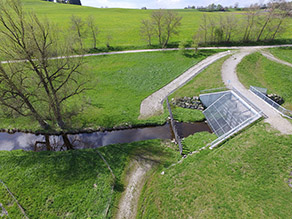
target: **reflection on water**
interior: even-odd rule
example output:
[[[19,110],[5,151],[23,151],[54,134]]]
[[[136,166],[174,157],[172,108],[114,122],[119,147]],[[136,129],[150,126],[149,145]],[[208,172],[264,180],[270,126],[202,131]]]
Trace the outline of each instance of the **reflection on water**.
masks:
[[[138,128],[122,130],[107,132],[98,132],[82,134],[68,135],[70,140],[76,149],[89,148],[94,148],[108,145],[112,144],[123,143],[128,143],[138,141],[154,139],[171,139],[173,138],[169,123],[162,126],[150,127]],[[4,133],[0,133],[0,150],[17,150],[15,149],[33,150],[34,146],[36,142],[45,142],[45,137],[41,135],[37,135],[24,133],[16,133],[12,134]],[[197,132],[206,131],[211,132],[211,131],[207,124],[203,122],[199,123],[195,123],[191,124],[185,123],[177,123],[177,127],[179,131],[179,135],[182,137],[186,137]],[[50,142],[52,146],[55,150],[62,150],[63,141],[61,136],[50,136]],[[45,148],[45,145],[42,146]]]

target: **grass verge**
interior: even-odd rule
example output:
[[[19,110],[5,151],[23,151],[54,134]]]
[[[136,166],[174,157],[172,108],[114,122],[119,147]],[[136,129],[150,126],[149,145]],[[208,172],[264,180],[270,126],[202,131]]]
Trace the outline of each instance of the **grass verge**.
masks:
[[[250,85],[255,86],[268,88],[268,93],[275,93],[279,95],[284,98],[285,102],[283,105],[286,108],[292,110],[292,86],[291,67],[286,66],[269,60],[263,56],[259,53],[255,53],[245,57],[242,61],[237,67],[237,71],[239,79],[244,86],[248,89]]]
[[[280,48],[273,48],[269,49],[272,54],[282,60],[288,62],[292,63],[292,48],[290,47],[282,47]]]
[[[178,107],[173,107],[172,109],[173,117],[176,121],[183,122],[197,122],[205,120],[205,117],[203,113],[199,110],[190,109]]]
[[[15,196],[24,209],[29,218],[104,218],[108,204],[110,205],[108,217],[111,217],[119,196],[124,188],[123,179],[125,169],[129,162],[137,156],[150,157],[157,160],[158,165],[157,168],[167,167],[173,162],[178,159],[179,153],[172,149],[175,147],[168,142],[163,142],[159,140],[150,140],[150,141],[113,145],[97,149],[91,149],[61,152],[39,152],[41,153],[19,151],[5,152],[0,152],[0,177]],[[21,212],[0,183],[0,199],[5,208],[8,212],[10,218],[21,218]],[[107,161],[117,178],[115,183],[109,170],[96,151],[99,151]],[[111,190],[113,183],[115,184],[113,195]]]
[[[227,56],[223,58],[214,63],[207,67],[207,68],[181,88],[177,90],[171,95],[170,94],[170,98],[180,98],[186,96],[190,97],[194,96],[198,96],[201,92],[203,90],[216,88],[225,87],[221,77],[221,69],[223,62],[229,58],[229,56]]]
[[[268,125],[260,122],[226,142],[220,148],[213,150],[205,150],[198,154],[189,157],[181,163],[165,171],[164,176],[158,173],[151,178],[147,183],[140,198],[140,203],[139,218],[288,218],[292,216],[290,209],[290,204],[292,200],[291,189],[288,185],[287,181],[291,171],[292,153],[291,144],[292,136],[281,136],[274,132],[267,131]]]

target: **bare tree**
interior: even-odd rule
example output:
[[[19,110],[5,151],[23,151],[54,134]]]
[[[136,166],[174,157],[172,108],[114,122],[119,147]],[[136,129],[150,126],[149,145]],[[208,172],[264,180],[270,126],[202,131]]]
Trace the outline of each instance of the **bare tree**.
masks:
[[[204,42],[205,44],[207,43],[208,27],[208,18],[206,14],[204,13],[200,23],[200,27],[198,32],[201,33],[203,33]]]
[[[142,20],[141,23],[142,23],[140,32],[142,39],[147,41],[149,47],[150,46],[152,45],[152,38],[154,34],[154,28],[150,20]]]
[[[71,18],[70,22],[71,24],[71,28],[76,35],[80,43],[80,46],[83,47],[83,38],[84,38],[86,34],[85,23],[82,19],[82,18],[78,16],[72,15]]]
[[[178,15],[178,13],[169,10],[167,11],[166,11],[164,20],[165,24],[165,39],[163,43],[163,47],[166,47],[172,35],[178,35],[178,28],[181,24],[181,21],[182,17]]]
[[[151,18],[153,25],[153,26],[157,36],[158,36],[159,44],[162,45],[164,40],[163,41],[164,33],[163,35],[164,29],[164,10],[157,10],[159,11],[155,11],[151,14]]]
[[[275,26],[274,30],[271,37],[271,40],[274,40],[277,34],[281,31],[281,27],[282,27],[284,22],[286,18],[292,15],[292,3],[290,2],[282,1],[280,0],[277,4],[277,8],[278,10],[275,16],[278,21],[276,25]]]
[[[227,15],[223,18],[225,18],[222,25],[223,33],[224,31],[225,35],[224,41],[228,43],[229,42],[231,41],[232,37],[232,36],[235,32],[237,26],[238,20],[239,19],[236,19],[234,15]],[[219,19],[222,20],[224,19]]]
[[[95,20],[93,16],[89,16],[87,19],[87,23],[92,37],[93,47],[95,50],[97,43],[97,37],[99,33],[99,29],[95,22]]]
[[[178,34],[178,29],[181,24],[180,20],[181,22],[182,17],[178,15],[178,13],[168,10],[157,10],[159,11],[154,11],[151,16],[152,25],[155,32],[158,38],[159,43],[162,47],[166,47],[168,44],[171,37]]]
[[[10,109],[21,116],[29,116],[35,119],[43,129],[50,129],[55,123],[64,131],[67,127],[65,120],[65,110],[64,103],[70,98],[83,92],[85,88],[79,70],[82,63],[82,58],[73,59],[68,56],[73,53],[72,42],[67,42],[61,38],[60,30],[54,28],[47,22],[43,22],[36,17],[33,13],[28,14],[23,11],[21,4],[19,0],[10,0],[0,3],[0,39],[1,44],[0,51],[3,57],[9,59],[27,60],[24,62],[10,62],[0,65],[0,108],[5,107]],[[63,139],[68,149],[74,148],[67,142],[66,135]],[[59,59],[51,59],[55,56],[63,56]]]
[[[110,49],[112,48],[111,45],[113,38],[114,37],[110,34],[109,33],[106,37],[106,43],[107,49],[111,50]]]
[[[275,10],[274,4],[270,3],[269,4],[268,11],[266,15],[265,14],[264,19],[258,35],[256,41],[259,41],[261,38],[264,32],[264,31],[269,23],[270,23],[273,18]]]
[[[244,34],[242,39],[244,43],[250,41],[251,34],[253,31],[255,27],[256,21],[258,14],[259,6],[256,4],[252,5],[248,8],[248,11],[245,17],[246,17],[246,20],[244,30]]]

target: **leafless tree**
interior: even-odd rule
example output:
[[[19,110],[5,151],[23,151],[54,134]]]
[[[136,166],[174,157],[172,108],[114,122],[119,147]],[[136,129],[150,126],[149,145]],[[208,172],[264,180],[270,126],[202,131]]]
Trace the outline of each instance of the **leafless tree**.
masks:
[[[288,2],[280,0],[276,3],[277,11],[275,15],[277,22],[275,26],[274,30],[271,37],[271,40],[274,40],[277,34],[281,31],[281,27],[282,27],[284,22],[287,17],[292,16],[292,2]]]
[[[78,40],[79,40],[81,48],[82,46],[83,48],[83,38],[85,37],[86,33],[85,23],[81,17],[74,15],[72,15],[71,18],[70,22],[71,24],[71,28],[74,34],[75,33],[76,35]]]
[[[178,35],[178,28],[181,24],[182,17],[178,15],[178,13],[168,10],[165,14],[165,28],[166,34],[165,41],[163,43],[163,47],[164,47],[168,44],[169,40],[172,35]]]
[[[87,23],[92,37],[93,47],[95,50],[97,43],[97,37],[99,33],[99,29],[95,22],[95,20],[93,16],[89,16],[87,19]]]
[[[0,3],[0,52],[4,58],[9,59],[25,60],[26,61],[7,62],[9,63],[0,65],[0,107],[8,108],[12,110],[20,116],[29,116],[35,119],[43,129],[50,129],[56,124],[63,130],[68,128],[65,122],[65,108],[64,103],[72,97],[79,94],[84,91],[85,87],[79,70],[82,63],[82,58],[73,59],[68,56],[73,53],[72,42],[65,41],[61,36],[59,29],[55,29],[49,22],[42,22],[34,13],[24,13],[20,0],[8,0]],[[67,148],[72,150],[72,145],[68,144]],[[56,59],[51,58],[58,56],[62,56],[62,58]],[[68,143],[66,137],[65,135],[64,142]]]
[[[106,45],[108,49],[111,49],[111,45],[113,38],[114,37],[110,34],[109,33],[106,37]]]
[[[151,16],[152,24],[153,24],[153,28],[155,32],[158,37],[159,44],[163,47],[166,47],[169,42],[170,38],[174,35],[175,35],[179,34],[178,29],[181,24],[181,21],[182,17],[178,15],[178,13],[168,10],[157,10],[159,11],[154,11]]]
[[[204,43],[207,43],[207,39],[208,31],[209,27],[208,29],[208,18],[206,14],[204,13],[200,23],[200,27],[199,32],[203,32],[204,39]]]
[[[140,32],[142,39],[147,41],[149,47],[150,46],[152,45],[152,38],[154,34],[154,28],[150,20],[142,20],[142,22],[140,23],[142,23]]]
[[[259,8],[258,4],[254,4],[249,7],[247,13],[245,17],[244,32],[244,34],[242,40],[243,42],[247,42],[250,41],[251,36],[253,31],[254,31],[258,14],[259,12]]]
[[[274,4],[270,3],[269,2],[268,12],[263,17],[263,21],[260,28],[256,41],[260,41],[261,38],[265,30],[272,20],[274,16],[275,9]]]
[[[157,36],[158,36],[159,44],[162,45],[164,40],[163,41],[164,33],[163,35],[164,29],[164,10],[157,10],[159,11],[155,11],[151,14],[151,18],[153,25],[153,26]]]

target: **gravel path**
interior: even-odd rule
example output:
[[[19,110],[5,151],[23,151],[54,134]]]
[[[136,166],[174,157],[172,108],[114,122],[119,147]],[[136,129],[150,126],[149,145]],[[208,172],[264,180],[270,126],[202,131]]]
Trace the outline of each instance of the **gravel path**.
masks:
[[[190,80],[194,77],[211,64],[223,57],[230,54],[230,50],[225,52],[218,53],[216,54],[208,57],[189,69],[181,75],[165,86],[159,90],[152,94],[142,101],[141,105],[140,106],[140,114],[139,118],[142,119],[150,117],[159,114],[163,112],[163,101],[166,97],[177,89],[184,85]]]
[[[287,120],[282,117],[274,108],[244,87],[240,82],[237,76],[236,69],[237,66],[245,56],[257,51],[258,50],[249,48],[247,49],[242,49],[237,53],[236,53],[226,60],[222,66],[222,78],[226,86],[229,88],[235,87],[237,89],[247,98],[257,106],[268,118],[265,119],[265,122],[268,122],[273,128],[278,130],[283,134],[292,134],[292,124]]]
[[[281,64],[286,65],[290,67],[292,67],[292,63],[287,62],[277,58],[272,54],[270,52],[266,51],[261,51],[261,54],[267,58],[272,61],[277,62]]]
[[[145,181],[147,172],[151,169],[153,164],[149,161],[141,159],[140,159],[132,161],[130,167],[131,171],[128,175],[127,184],[127,186],[120,199],[117,213],[116,218],[119,219],[132,219],[136,218],[137,209],[138,205],[139,198]]]
[[[107,52],[95,53],[78,55],[74,55],[66,57],[61,57],[63,56],[57,57],[50,58],[53,60],[57,59],[72,58],[78,58],[85,57],[100,56],[109,55],[122,54],[135,53],[150,52],[169,51],[176,51],[180,49],[178,48],[167,48],[165,49],[153,49],[133,50],[119,51],[111,52]],[[197,49],[202,50],[222,49],[234,50],[237,49],[245,49],[243,48],[257,49],[273,48],[282,47],[292,47],[292,44],[286,44],[284,45],[277,45],[257,46],[242,46],[222,47],[200,47]],[[0,63],[2,64],[13,63],[24,62],[27,60],[11,60],[9,61],[1,61]],[[186,48],[186,50],[193,50],[196,48]]]

